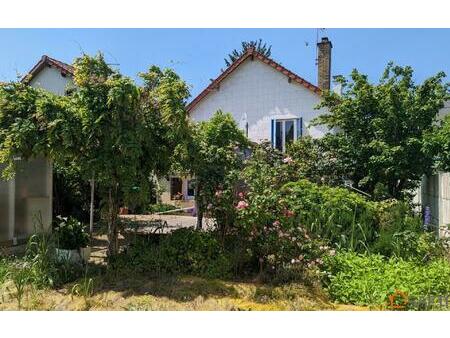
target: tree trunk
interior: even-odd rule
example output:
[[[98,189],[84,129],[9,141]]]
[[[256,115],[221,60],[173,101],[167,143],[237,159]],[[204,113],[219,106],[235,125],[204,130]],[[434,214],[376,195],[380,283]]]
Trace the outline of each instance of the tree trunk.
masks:
[[[202,228],[203,214],[203,209],[201,208],[200,207],[197,211],[197,224],[196,228],[199,230],[203,229]]]
[[[108,197],[108,257],[114,257],[118,252],[118,236],[117,217],[118,213],[117,192],[117,186],[113,188],[109,188]]]
[[[197,215],[197,221],[196,228],[200,230],[201,228],[202,230],[203,214],[203,206],[201,202],[200,191],[201,190],[199,185],[197,183],[195,191],[195,204]]]
[[[94,199],[95,185],[95,181],[93,177],[90,182],[91,186],[90,205],[90,210],[89,225],[90,233],[91,239],[93,234],[94,208]]]

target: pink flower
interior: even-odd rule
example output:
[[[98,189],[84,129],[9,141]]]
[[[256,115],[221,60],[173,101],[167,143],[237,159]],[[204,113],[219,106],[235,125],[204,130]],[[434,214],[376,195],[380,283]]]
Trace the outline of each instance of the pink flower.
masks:
[[[289,217],[290,217],[294,216],[294,212],[290,210],[285,209],[283,212],[284,216]]]
[[[223,191],[222,190],[218,190],[215,192],[215,196],[218,198],[220,198],[222,195]]]
[[[284,163],[288,164],[293,162],[293,159],[289,156],[283,159],[283,163]]]
[[[242,192],[239,192],[238,194],[239,198],[243,199],[245,196],[246,195]]]
[[[280,224],[281,224],[279,220],[277,220],[273,222],[273,225],[276,226],[280,226]]]
[[[245,201],[239,201],[236,207],[236,209],[241,210],[241,209],[245,209],[249,206],[247,202]]]

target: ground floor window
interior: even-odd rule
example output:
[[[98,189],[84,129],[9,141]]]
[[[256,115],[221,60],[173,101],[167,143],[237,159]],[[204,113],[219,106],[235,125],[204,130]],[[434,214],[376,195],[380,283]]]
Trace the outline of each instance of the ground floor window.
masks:
[[[276,148],[283,152],[285,152],[290,143],[297,139],[301,137],[302,133],[302,118],[296,118],[294,119],[276,119],[272,120],[271,136],[272,140],[272,145]]]

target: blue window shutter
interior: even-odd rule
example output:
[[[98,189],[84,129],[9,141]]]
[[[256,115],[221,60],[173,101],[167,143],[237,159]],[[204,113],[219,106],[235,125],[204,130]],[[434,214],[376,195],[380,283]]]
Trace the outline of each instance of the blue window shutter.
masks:
[[[275,121],[273,118],[271,121],[271,141],[272,147],[275,147]]]
[[[303,131],[302,126],[303,126],[302,122],[302,118],[301,117],[297,119],[297,139],[301,138],[303,135]]]

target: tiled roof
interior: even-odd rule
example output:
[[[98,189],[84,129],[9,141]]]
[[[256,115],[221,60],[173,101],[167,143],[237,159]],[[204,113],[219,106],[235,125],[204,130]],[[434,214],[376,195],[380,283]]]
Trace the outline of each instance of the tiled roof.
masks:
[[[50,67],[54,67],[60,71],[62,76],[70,75],[73,76],[74,72],[74,67],[68,64],[58,60],[52,58],[46,55],[43,55],[39,62],[30,70],[28,74],[23,77],[21,81],[27,83],[38,73],[46,66]]]
[[[212,91],[218,88],[219,84],[245,61],[249,58],[255,59],[255,58],[270,66],[285,75],[291,80],[298,83],[313,92],[319,95],[321,94],[321,89],[318,87],[307,81],[296,74],[290,71],[273,60],[259,53],[255,49],[250,48],[241,57],[236,60],[224,71],[214,80],[195,98],[187,105],[188,113],[205,97]]]

